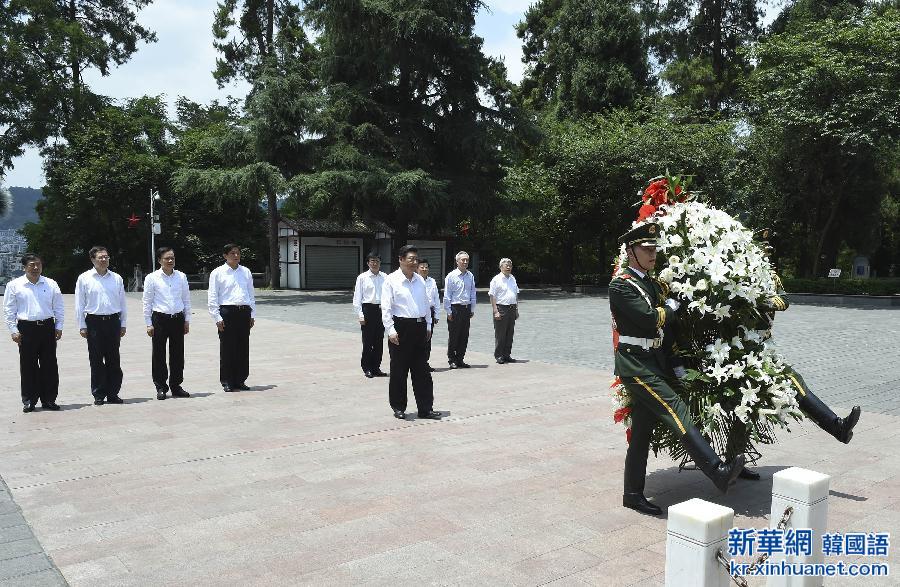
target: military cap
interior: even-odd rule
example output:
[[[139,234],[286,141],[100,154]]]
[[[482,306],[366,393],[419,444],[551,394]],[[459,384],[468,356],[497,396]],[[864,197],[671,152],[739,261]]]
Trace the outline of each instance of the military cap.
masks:
[[[629,246],[633,245],[650,246],[655,246],[657,237],[659,233],[659,229],[658,224],[646,222],[638,225],[619,237],[618,242]]]

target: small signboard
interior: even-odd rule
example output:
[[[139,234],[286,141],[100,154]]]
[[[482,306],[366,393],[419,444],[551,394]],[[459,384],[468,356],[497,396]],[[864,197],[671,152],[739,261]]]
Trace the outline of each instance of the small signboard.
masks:
[[[837,268],[833,268],[829,270],[828,278],[839,278],[841,274],[841,269]]]
[[[157,222],[154,222],[152,228],[153,234],[157,235],[161,234],[161,224]]]

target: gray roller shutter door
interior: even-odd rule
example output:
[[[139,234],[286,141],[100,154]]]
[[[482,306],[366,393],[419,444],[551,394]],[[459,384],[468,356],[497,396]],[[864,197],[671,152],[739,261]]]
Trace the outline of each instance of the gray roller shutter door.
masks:
[[[353,246],[337,246],[305,245],[305,266],[306,288],[311,289],[353,289],[356,278],[362,271],[362,265],[360,248]]]
[[[442,249],[436,248],[420,248],[418,250],[418,258],[429,260],[429,276],[435,279],[436,283],[438,284],[438,288],[442,290],[444,286],[443,282],[445,275],[443,253]]]

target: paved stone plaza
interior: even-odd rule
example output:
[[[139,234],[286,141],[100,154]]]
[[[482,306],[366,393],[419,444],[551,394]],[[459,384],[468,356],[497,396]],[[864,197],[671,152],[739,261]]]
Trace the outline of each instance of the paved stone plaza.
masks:
[[[0,585],[61,585],[151,585],[662,585],[665,555],[665,521],[621,508],[624,430],[612,422],[609,315],[606,298],[535,291],[523,293],[513,355],[528,362],[501,366],[494,364],[489,304],[476,311],[466,370],[446,371],[446,323],[438,325],[433,354],[436,408],[446,415],[441,422],[394,419],[387,403],[387,379],[364,379],[359,368],[359,336],[348,293],[273,292],[259,294],[257,325],[251,336],[251,391],[224,395],[218,385],[218,342],[205,307],[205,292],[194,292],[194,325],[187,342],[186,387],[195,397],[157,402],[150,376],[150,342],[144,332],[138,295],[129,294],[129,333],[123,341],[124,405],[91,405],[86,347],[74,324],[72,296],[66,296],[68,326],[59,347],[62,412],[20,413],[17,352],[9,340],[0,362],[6,376],[0,384],[0,472],[9,490],[0,485]],[[695,496],[735,508],[738,526],[768,526],[772,473],[793,465],[832,474],[829,522],[832,531],[900,531],[900,310],[795,306],[777,319],[776,335],[785,354],[813,388],[843,416],[854,402],[864,407],[853,443],[845,446],[806,423],[764,450],[760,482],[741,481],[727,496],[719,496],[699,472],[679,471],[668,458],[651,458],[647,491],[663,508]],[[825,584],[893,585],[891,578]],[[897,571],[896,544],[888,561]]]

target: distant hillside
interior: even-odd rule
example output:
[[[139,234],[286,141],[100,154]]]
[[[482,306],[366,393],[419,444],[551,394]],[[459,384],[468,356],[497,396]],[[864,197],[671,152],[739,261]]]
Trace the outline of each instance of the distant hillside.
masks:
[[[11,212],[8,216],[0,218],[0,229],[18,229],[28,222],[36,222],[38,218],[35,208],[36,203],[42,198],[42,192],[38,189],[23,187],[10,187],[9,190],[11,192],[13,201],[13,208]]]

